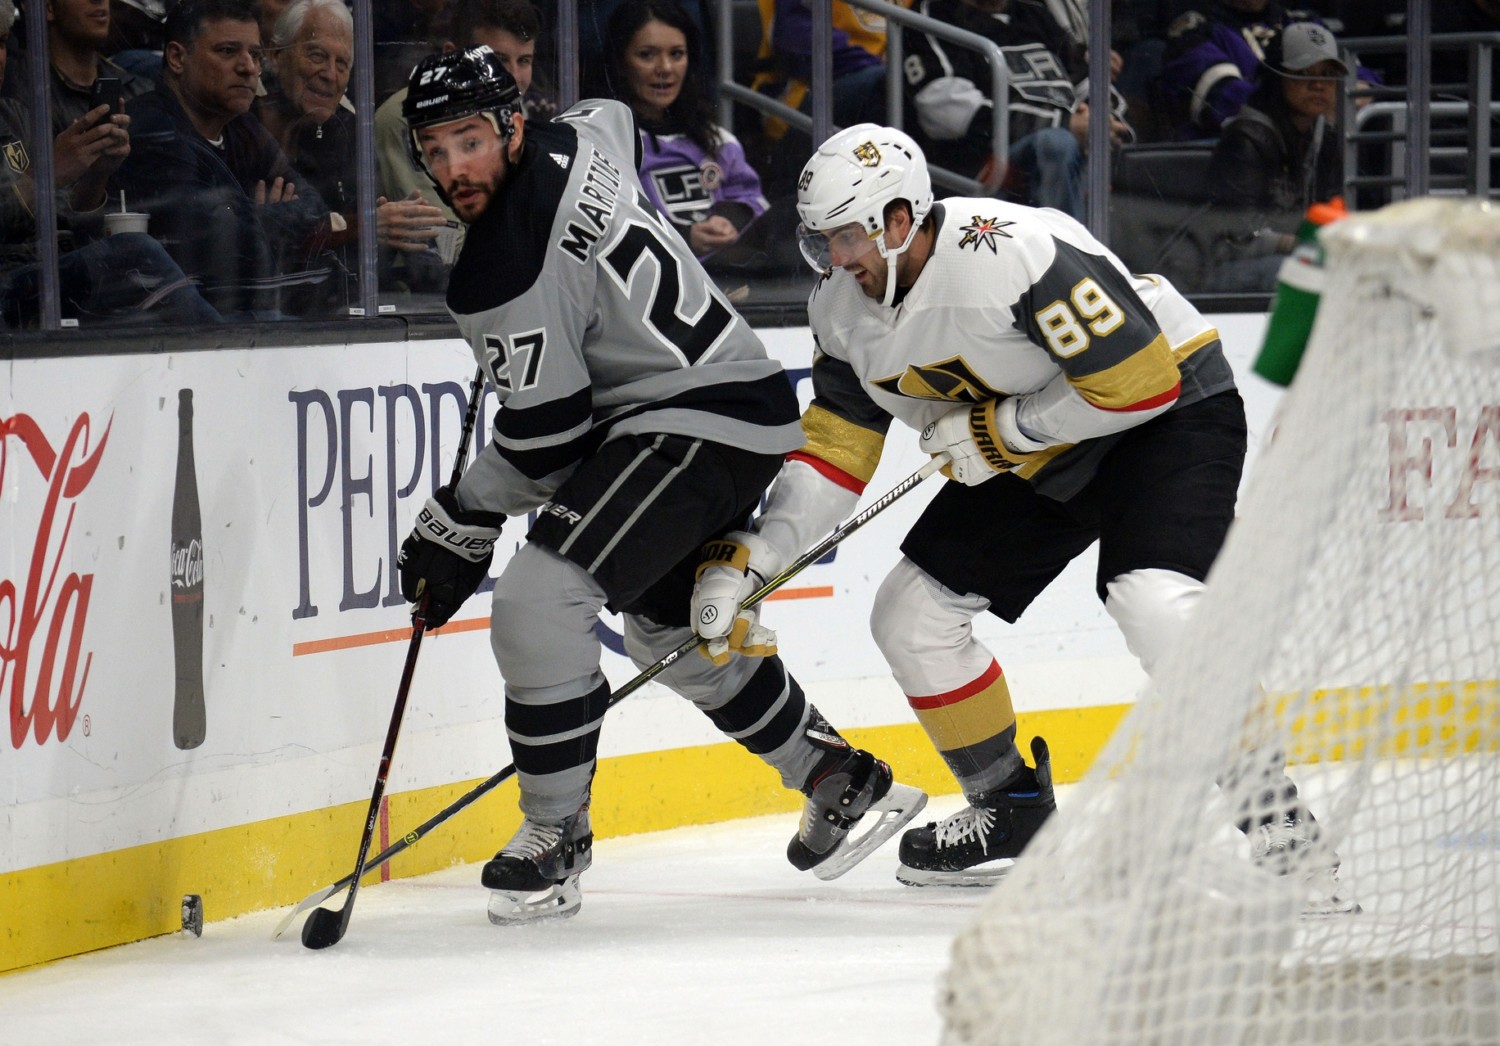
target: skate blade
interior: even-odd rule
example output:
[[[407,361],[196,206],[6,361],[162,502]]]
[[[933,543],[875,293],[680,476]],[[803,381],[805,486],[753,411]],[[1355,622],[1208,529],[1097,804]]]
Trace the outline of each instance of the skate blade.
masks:
[[[903,864],[899,865],[896,874],[897,880],[905,885],[915,887],[953,887],[982,888],[992,886],[1007,875],[1015,865],[1012,860],[1007,859],[1001,862],[968,869],[954,871],[911,868]]]
[[[535,892],[519,892],[492,890],[488,906],[488,916],[491,923],[497,925],[517,925],[554,919],[568,918],[576,914],[581,906],[581,891],[579,887],[579,875],[573,874],[547,890]]]
[[[838,878],[851,869],[919,814],[925,806],[928,798],[926,793],[914,787],[892,782],[889,791],[869,808],[854,827],[825,858],[810,869],[818,879],[826,881]],[[872,820],[873,814],[878,814],[869,828],[858,835],[853,833]]]
[[[1338,877],[1336,871],[1330,870],[1324,873],[1316,874],[1309,879],[1310,893],[1305,902],[1301,913],[1304,918],[1318,918],[1362,913],[1362,908]]]

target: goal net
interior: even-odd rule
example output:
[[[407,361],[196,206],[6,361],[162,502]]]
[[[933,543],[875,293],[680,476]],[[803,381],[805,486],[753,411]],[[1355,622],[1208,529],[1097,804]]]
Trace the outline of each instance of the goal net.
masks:
[[[1160,1044],[1475,1044],[1500,1042],[1500,368],[1500,214],[1477,202],[1421,200],[1338,222],[1324,232],[1328,277],[1307,353],[1248,481],[1238,518],[1186,636],[1082,781],[957,940],[938,994],[946,1042],[1076,1046]]]

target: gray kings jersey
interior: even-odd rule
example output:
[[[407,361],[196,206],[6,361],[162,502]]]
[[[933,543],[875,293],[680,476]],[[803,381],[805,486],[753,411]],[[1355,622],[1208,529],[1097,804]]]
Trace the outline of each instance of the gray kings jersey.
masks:
[[[918,430],[962,404],[1016,396],[1021,429],[1043,449],[1015,471],[1049,496],[1063,501],[1080,491],[1120,432],[1165,412],[1235,387],[1215,329],[1169,284],[1158,276],[1134,275],[1080,224],[1060,212],[987,199],[950,198],[935,206],[936,240],[921,274],[893,309],[868,298],[849,274],[836,269],[816,286],[809,303],[809,318],[818,351],[813,364],[814,401],[803,420],[810,442],[798,456],[818,458],[858,480],[874,470],[891,417]]]
[[[710,280],[678,233],[650,204],[635,173],[639,140],[630,110],[620,102],[589,99],[549,121],[526,125],[523,154],[484,213],[471,226],[450,278],[446,304],[501,399],[491,442],[461,483],[461,502],[514,515],[543,503],[580,462],[609,438],[625,434],[668,433],[701,438],[767,454],[784,454],[803,443],[795,396],[780,364],[768,358],[757,335]]]

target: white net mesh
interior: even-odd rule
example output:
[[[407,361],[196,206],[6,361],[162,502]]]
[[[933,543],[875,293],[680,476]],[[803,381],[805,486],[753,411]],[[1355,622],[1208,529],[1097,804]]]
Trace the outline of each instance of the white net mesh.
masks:
[[[1500,1042],[1500,471],[1500,217],[1480,204],[1420,201],[1342,222],[1327,231],[1329,278],[1307,355],[1248,484],[1238,519],[1186,638],[1081,783],[959,939],[939,996],[947,1042],[1083,1046],[1240,1043],[1471,1044]],[[1302,820],[1300,845],[1256,863],[1242,824],[1258,839],[1261,821],[1282,825],[1288,815]],[[1362,911],[1308,915],[1357,903]]]

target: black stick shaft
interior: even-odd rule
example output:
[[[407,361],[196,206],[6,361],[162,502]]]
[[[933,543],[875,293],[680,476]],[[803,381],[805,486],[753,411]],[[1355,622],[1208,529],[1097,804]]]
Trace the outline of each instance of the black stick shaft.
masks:
[[[380,808],[389,774],[426,626],[427,599],[424,595],[414,612],[412,633],[387,733],[382,750],[367,815],[350,881],[349,892],[341,909],[337,911],[316,908],[302,927],[301,940],[310,949],[328,948],[341,940],[347,928],[363,874],[379,816]],[[462,477],[482,396],[484,374],[482,367],[475,371],[449,486],[456,486]]]

